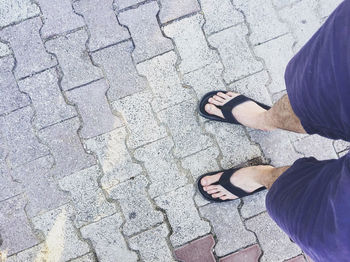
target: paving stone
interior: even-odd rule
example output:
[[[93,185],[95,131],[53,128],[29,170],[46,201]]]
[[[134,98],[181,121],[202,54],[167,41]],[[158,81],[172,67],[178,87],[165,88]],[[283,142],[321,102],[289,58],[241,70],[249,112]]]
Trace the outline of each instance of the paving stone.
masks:
[[[20,90],[27,93],[30,97],[35,110],[35,117],[33,121],[34,128],[39,129],[52,125],[66,119],[72,118],[78,114],[76,112],[72,106],[67,105],[61,92],[58,83],[59,80],[55,69],[50,69],[48,70],[30,77],[18,82]]]
[[[163,36],[157,21],[156,17],[158,13],[159,9],[157,2],[154,1],[149,3],[142,5],[135,9],[131,9],[127,11],[120,13],[118,18],[119,18],[120,23],[128,27],[134,42],[135,48],[133,52],[133,56],[134,60],[138,63],[173,49],[173,46],[171,40],[166,38]],[[151,39],[149,36],[152,35]]]
[[[125,241],[122,235],[119,231],[120,226],[124,223],[118,212],[112,216],[107,217],[95,223],[86,226],[81,229],[82,236],[90,241],[95,249],[98,261],[102,262],[117,261],[123,261],[127,262],[138,261],[136,253],[128,249]]]
[[[48,41],[45,44],[49,52],[54,53],[57,57],[63,72],[63,78],[61,84],[63,90],[68,90],[81,85],[86,84],[94,80],[98,79],[102,77],[102,72],[99,68],[94,66],[91,61],[88,53],[85,48],[85,44],[88,38],[88,36],[85,30],[80,30],[66,36],[62,36]]]
[[[208,235],[185,245],[175,250],[175,257],[181,261],[188,262],[214,262],[216,261],[214,256],[212,252],[213,252],[213,248],[215,244],[215,243],[214,239],[212,235]]]
[[[335,150],[337,153],[345,151],[348,151],[350,148],[350,142],[348,142],[341,140],[335,140],[333,143]]]
[[[167,125],[172,135],[175,144],[174,153],[175,156],[181,158],[192,154],[200,151],[209,147],[213,145],[213,144],[209,136],[204,134],[203,133],[200,127],[197,123],[195,114],[194,113],[196,106],[193,101],[186,101],[177,105],[164,110],[158,113],[159,119]]]
[[[15,74],[16,78],[21,78],[43,70],[53,66],[57,63],[53,56],[46,52],[42,41],[39,34],[39,31],[42,25],[41,19],[39,17],[30,19],[13,26],[5,28],[0,31],[0,38],[3,40],[8,41],[12,49],[17,61],[15,69]]]
[[[229,83],[259,71],[263,68],[261,63],[254,58],[246,40],[246,35],[248,34],[248,30],[244,24],[239,24],[239,25],[229,28],[210,36],[208,42],[216,48],[217,48],[221,56],[225,69],[223,76],[225,81]]]
[[[30,0],[7,0],[5,1],[1,1],[0,10],[0,27],[1,27],[17,22],[40,14],[40,10],[37,5]]]
[[[35,246],[18,253],[7,258],[6,257],[6,262],[35,262],[46,262],[45,258],[46,256],[46,248],[44,244],[40,244]]]
[[[330,15],[338,6],[340,4],[344,1],[340,0],[335,0],[331,1],[325,0],[320,0],[319,2],[318,0],[319,6],[319,12],[321,17],[324,18]]]
[[[250,41],[254,44],[258,44],[274,38],[288,32],[288,28],[286,24],[279,21],[277,14],[270,0],[267,2],[263,0],[251,1],[239,0],[234,2],[235,7],[242,11],[245,14],[247,23],[249,24],[251,30],[251,34],[249,37]]]
[[[145,1],[146,0],[115,0],[116,3],[119,10],[132,6]]]
[[[159,16],[161,23],[166,23],[170,21],[174,20],[192,13],[200,11],[200,7],[197,0],[182,0],[174,2],[175,1],[169,0],[160,0],[160,4],[161,6]]]
[[[0,142],[0,147],[5,148],[7,155],[7,162],[11,168],[21,165],[30,161],[49,154],[48,148],[39,142],[30,123],[33,113],[30,107],[24,107],[9,114],[4,116],[0,117],[0,133],[4,134]]]
[[[237,10],[233,6],[230,0],[201,0],[201,6],[204,13],[205,18],[204,31],[208,36],[216,32],[220,31],[229,27],[235,25],[244,21],[243,15]]]
[[[338,158],[335,150],[333,146],[333,140],[322,137],[318,135],[313,135],[302,139],[293,143],[296,150],[298,152],[306,156],[307,157],[314,157],[318,159],[319,160],[324,160]]]
[[[97,181],[101,174],[98,166],[93,166],[65,177],[59,181],[59,184],[62,189],[71,193],[71,198],[74,205],[76,211],[75,222],[76,226],[79,228],[89,223],[97,221],[104,217],[111,215],[116,212],[116,207],[112,204],[107,202],[104,195],[102,190],[99,186]]]
[[[79,257],[89,252],[89,248],[88,244],[80,239],[74,226],[72,220],[74,213],[73,209],[70,205],[66,205],[56,209],[48,212],[32,219],[33,224],[36,230],[38,230],[42,233],[45,238],[44,242],[47,249],[45,258],[49,261],[55,261],[60,262],[67,261],[71,259]]]
[[[47,38],[51,36],[61,34],[83,26],[85,25],[83,18],[76,14],[73,10],[72,6],[71,1],[67,0],[54,1],[42,0],[38,0],[43,16],[44,25],[41,30],[41,33],[44,38]]]
[[[248,229],[254,232],[257,236],[262,249],[264,252],[262,257],[259,261],[282,261],[287,258],[295,256],[301,253],[301,251],[296,245],[291,242],[289,238],[272,220],[266,213],[260,215],[246,221],[246,225]]]
[[[217,63],[210,64],[204,67],[192,72],[188,73],[183,76],[183,83],[193,88],[196,94],[198,99],[201,99],[205,94],[214,90],[227,90],[223,80],[221,76],[222,75],[223,67],[220,62],[215,62]]]
[[[152,95],[149,91],[145,91],[124,98],[113,102],[112,106],[114,110],[122,114],[127,124],[128,129],[130,133],[130,136],[127,141],[128,147],[135,148],[140,146],[167,136],[166,130],[163,126],[159,126],[157,120],[154,115],[150,103],[152,100]]]
[[[219,60],[218,56],[215,51],[210,49],[207,44],[205,37],[202,30],[202,26],[204,23],[204,19],[202,15],[198,14],[199,15],[192,16],[170,24],[164,27],[163,31],[168,37],[172,38],[175,43],[181,58],[181,62],[179,66],[181,72],[184,74],[195,70]]]
[[[259,258],[262,252],[260,248],[257,244],[254,245],[249,247],[245,249],[220,259],[219,262],[258,262],[259,260]]]
[[[142,175],[134,178],[118,185],[114,187],[109,190],[109,194],[110,198],[114,199],[119,200],[120,205],[125,216],[126,222],[123,226],[123,232],[128,236],[137,233],[153,226],[163,221],[163,217],[161,212],[154,210],[146,192],[146,187],[148,183],[147,179]]]
[[[291,259],[285,260],[285,262],[306,262],[306,261],[303,255],[300,255]]]
[[[24,211],[24,209],[26,202],[22,195],[19,195],[12,198],[10,198],[4,201],[0,202],[0,228],[2,243],[0,243],[1,249],[7,251],[7,255],[10,256],[13,254],[38,244],[38,242],[33,233],[30,227],[29,222]]]
[[[84,138],[89,138],[97,136],[102,134],[107,133],[118,127],[122,126],[121,120],[112,114],[109,104],[105,95],[106,91],[108,90],[108,86],[105,80],[103,79],[97,81],[81,87],[72,90],[66,93],[68,99],[78,107],[78,110],[83,121],[83,125],[80,131],[80,135]]]
[[[300,0],[272,0],[273,5],[278,9],[280,9],[290,5],[299,1],[302,1]]]
[[[3,57],[11,54],[12,51],[9,49],[8,45],[5,44],[0,42],[0,57]]]
[[[241,218],[238,212],[238,206],[240,203],[240,201],[232,201],[230,202],[222,203],[219,205],[215,203],[214,204],[210,204],[200,208],[200,214],[210,221],[217,238],[217,243],[215,247],[215,251],[218,256],[223,256],[228,254],[248,245],[256,242],[256,239],[253,233],[246,230],[243,223]]]
[[[179,103],[183,101],[191,99],[192,97],[189,89],[182,86],[179,77],[178,73],[175,68],[177,57],[175,53],[172,51],[161,55],[137,65],[137,68],[140,73],[146,77],[151,87],[154,98],[152,101],[152,105],[153,109],[157,112],[161,110]]]
[[[138,250],[140,253],[142,261],[147,262],[162,262],[166,261],[168,262],[175,261],[172,256],[167,243],[166,239],[169,232],[165,224],[159,226],[148,231],[146,231],[134,237],[129,239],[130,247],[135,250]]]
[[[89,253],[81,257],[71,260],[71,262],[96,262],[94,255],[91,253]]]
[[[108,98],[111,102],[131,94],[139,92],[147,87],[147,82],[145,78],[140,76],[137,71],[132,59],[131,55],[133,48],[132,41],[127,41],[98,51],[92,54],[93,61],[97,64],[104,70],[105,76],[109,83],[110,88],[107,93]],[[114,59],[117,57],[119,59]]]
[[[256,194],[243,198],[243,204],[240,211],[243,218],[248,218],[263,212],[266,211],[265,201],[266,195],[268,191],[264,190]]]
[[[290,60],[293,56],[292,48],[294,41],[293,37],[289,34],[288,34],[260,45],[255,47],[255,52],[257,56],[262,58],[273,81],[269,84],[268,88],[271,93],[275,93],[280,92],[286,89],[284,77],[284,73],[287,65]],[[280,59],[276,59],[277,56]]]
[[[82,14],[89,29],[90,35],[89,43],[88,44],[90,51],[96,50],[124,40],[129,38],[130,36],[127,29],[119,24],[113,9],[113,0],[105,0],[101,1],[97,0],[80,0],[73,4],[76,12]]]
[[[10,171],[6,165],[5,162],[0,160],[0,201],[13,197],[19,194],[24,191],[23,185],[19,182],[15,180],[14,179],[11,175]]]
[[[16,81],[12,73],[12,70],[14,66],[14,60],[12,56],[8,56],[0,59],[0,94],[1,98],[0,111],[0,115],[6,113],[10,112],[21,107],[29,105],[30,101],[28,96],[20,92],[16,83]]]
[[[136,176],[142,172],[141,166],[133,162],[125,144],[125,140],[127,135],[125,128],[119,128],[111,132],[85,141],[85,145],[87,149],[96,154],[97,158],[102,169],[104,174],[101,179],[100,182],[103,188],[106,189],[111,187],[132,177]]]
[[[137,149],[134,153],[134,157],[138,160],[143,162],[146,169],[150,178],[150,184],[148,192],[152,198],[171,191],[186,184],[187,180],[183,171],[179,170],[177,163],[171,153],[174,144],[170,138],[165,138],[142,147]]]
[[[210,232],[210,228],[209,223],[202,220],[201,219],[196,208],[193,200],[194,190],[193,185],[187,185],[187,186],[180,188],[165,195],[160,196],[155,199],[156,203],[160,208],[164,209],[167,215],[170,224],[172,228],[172,233],[170,237],[173,246],[177,247],[187,242],[204,235]]]
[[[49,148],[55,160],[55,164],[54,168],[52,172],[55,178],[61,178],[75,172],[91,166],[96,163],[93,156],[87,154],[84,150],[77,134],[77,131],[80,123],[78,118],[73,118],[41,130],[38,135]]]

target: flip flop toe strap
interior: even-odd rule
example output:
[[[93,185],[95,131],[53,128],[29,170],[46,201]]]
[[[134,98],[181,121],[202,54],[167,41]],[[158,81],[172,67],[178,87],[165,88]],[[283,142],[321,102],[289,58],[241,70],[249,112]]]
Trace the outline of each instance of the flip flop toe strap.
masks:
[[[234,117],[232,114],[232,109],[240,104],[241,104],[247,101],[251,101],[252,100],[246,97],[247,96],[239,95],[228,102],[221,107],[221,110],[227,122],[235,124],[240,124]]]
[[[230,179],[234,172],[235,172],[239,169],[233,169],[225,171],[224,171],[219,180],[218,183],[225,188],[225,189],[233,194],[239,198],[249,195],[250,193],[247,192],[239,188],[234,186],[230,181]]]

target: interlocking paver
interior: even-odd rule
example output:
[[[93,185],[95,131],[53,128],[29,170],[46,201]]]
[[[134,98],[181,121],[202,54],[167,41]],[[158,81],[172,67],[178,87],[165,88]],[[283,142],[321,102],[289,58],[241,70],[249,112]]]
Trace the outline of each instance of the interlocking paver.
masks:
[[[183,101],[191,99],[192,97],[189,89],[182,86],[175,66],[177,59],[177,55],[172,51],[159,56],[152,59],[139,64],[137,66],[138,71],[147,78],[153,93],[154,97],[152,101],[152,105],[153,109],[157,112],[161,110],[179,103]]]
[[[14,179],[10,174],[10,171],[6,165],[4,161],[0,160],[0,201],[13,197],[16,195],[20,194],[24,189],[22,184]]]
[[[319,0],[319,13],[322,19],[330,15],[338,6],[341,2],[344,2],[341,0],[335,0],[331,1],[325,0]]]
[[[159,16],[161,23],[166,23],[170,21],[174,20],[186,15],[196,12],[200,11],[200,7],[197,0],[182,0],[174,2],[175,1],[169,0],[160,0],[160,4],[161,6]]]
[[[52,55],[48,54],[45,50],[44,46],[39,34],[39,31],[42,25],[41,19],[37,17],[25,21],[13,26],[5,28],[0,31],[0,39],[8,41],[12,49],[17,61],[15,69],[15,74],[16,78],[21,78],[43,70],[50,67],[54,66],[57,62]]]
[[[219,262],[258,262],[261,254],[262,253],[260,247],[256,244],[245,249],[220,259]]]
[[[312,156],[318,159],[319,160],[324,160],[338,158],[335,150],[333,146],[333,140],[322,137],[318,135],[311,135],[313,136],[308,136],[297,141],[293,142],[296,151],[302,154],[306,157],[310,157]],[[312,147],[309,145],[313,145]]]
[[[253,55],[247,42],[245,37],[248,33],[247,27],[243,24],[239,24],[212,35],[209,38],[209,43],[219,50],[225,69],[223,77],[226,82],[229,83],[244,77],[251,74],[255,73],[263,69],[261,62],[257,61]]]
[[[100,165],[101,165],[104,174],[100,180],[102,187],[106,189],[111,187],[132,177],[136,176],[142,172],[141,166],[133,162],[125,144],[125,140],[127,135],[125,128],[119,128],[111,132],[92,139],[86,140],[85,143],[86,147],[96,155]]]
[[[193,185],[187,185],[187,186],[180,188],[165,195],[160,196],[155,199],[156,203],[160,208],[164,209],[167,214],[168,219],[170,224],[172,228],[172,233],[170,239],[174,247],[177,247],[187,242],[205,234],[209,233],[210,229],[209,223],[202,220],[201,219],[196,208],[193,200],[194,190]]]
[[[202,30],[202,26],[204,22],[204,18],[201,14],[197,14],[197,15],[185,18],[179,21],[170,24],[164,27],[164,33],[169,37],[173,39],[175,43],[181,58],[181,62],[179,66],[182,73],[187,73],[195,70],[212,63],[218,61],[219,59],[215,51],[210,49],[208,45]]]
[[[19,195],[12,198],[0,202],[0,229],[2,242],[1,247],[2,250],[7,250],[8,256],[38,244],[38,241],[32,231],[25,213],[24,209],[26,202],[22,195]]]
[[[148,191],[152,198],[171,191],[186,184],[187,180],[184,173],[177,167],[177,163],[175,158],[171,155],[171,150],[174,145],[170,138],[165,138],[142,147],[137,149],[134,153],[136,159],[143,162],[148,173],[150,178],[150,185]]]
[[[348,142],[341,140],[337,140],[333,142],[334,147],[336,152],[339,153],[344,151],[348,151],[350,148],[350,142]]]
[[[0,132],[3,136],[0,142],[1,147],[5,148],[5,152],[7,153],[7,162],[10,166],[12,168],[31,161],[38,158],[49,154],[47,147],[40,143],[34,132],[34,131],[30,123],[33,113],[30,107],[24,107],[9,114],[4,116],[0,117]]]
[[[6,257],[6,262],[24,262],[29,261],[42,262],[46,262],[45,257],[46,252],[46,248],[44,244],[40,244],[20,252],[7,258]]]
[[[44,24],[41,30],[41,33],[44,38],[47,38],[51,36],[61,34],[83,26],[85,25],[83,18],[78,15],[74,13],[72,6],[71,1],[67,0],[53,1],[42,0],[38,0],[39,5],[42,11]]]
[[[79,118],[73,118],[41,130],[39,133],[39,136],[50,149],[51,154],[52,153],[55,160],[55,165],[52,171],[55,178],[61,178],[75,172],[91,166],[95,163],[93,156],[89,155],[85,152],[77,134],[77,131],[79,127]]]
[[[81,257],[71,260],[71,262],[96,262],[95,257],[92,253],[89,253]]]
[[[214,256],[212,252],[213,252],[213,248],[215,244],[215,243],[214,239],[212,235],[208,235],[199,239],[189,243],[184,246],[179,248],[175,250],[175,255],[178,260],[185,262],[212,262],[216,261]]]
[[[129,239],[130,247],[135,250],[138,250],[140,253],[142,261],[147,262],[165,262],[163,261],[171,262],[175,260],[173,259],[167,243],[166,238],[169,232],[165,224],[159,226],[148,231],[143,232],[138,235],[134,237]]]
[[[99,261],[103,262],[118,261],[123,261],[127,262],[138,261],[137,256],[135,252],[129,250],[124,239],[122,235],[119,231],[120,226],[124,223],[120,215],[117,213],[112,216],[104,218],[97,222],[86,226],[81,229],[82,236],[85,238],[90,240],[96,252],[97,257]]]
[[[306,262],[306,261],[304,257],[305,256],[300,255],[296,257],[291,259],[285,260],[285,262]]]
[[[265,200],[267,192],[267,190],[258,193],[244,198],[243,199],[243,204],[241,208],[241,214],[243,218],[248,218],[263,212],[266,211]]]
[[[157,21],[156,16],[159,10],[158,3],[154,1],[149,3],[142,5],[135,9],[131,9],[127,11],[120,13],[118,17],[121,24],[127,26],[130,32],[132,37],[135,44],[135,48],[133,52],[133,56],[134,60],[138,63],[170,50],[173,49],[173,45],[170,39],[168,39],[163,36]],[[151,39],[149,36],[152,35]]]
[[[0,57],[3,57],[8,55],[11,54],[11,50],[9,49],[8,45],[4,44],[5,43],[0,42]]]
[[[126,41],[126,42],[106,48],[92,54],[93,61],[97,64],[102,68],[109,83],[110,88],[107,93],[108,98],[111,102],[131,94],[139,92],[147,87],[147,82],[145,78],[140,76],[137,71],[132,59],[131,55],[133,48],[132,41]]]
[[[10,112],[18,108],[23,107],[29,105],[30,101],[28,96],[20,92],[19,90],[12,72],[14,65],[14,59],[11,55],[6,57],[0,58],[0,80],[1,78],[0,87],[0,94],[1,98],[0,111],[0,115]]]
[[[50,69],[48,70],[30,77],[18,82],[19,87],[21,91],[26,92],[30,97],[35,110],[35,117],[33,121],[33,124],[36,129],[40,129],[51,125],[59,122],[63,120],[71,118],[77,115],[77,114],[73,107],[66,104],[63,96],[60,90],[58,83],[58,77],[55,69]]]
[[[99,186],[97,181],[101,174],[98,166],[93,166],[65,177],[59,181],[59,184],[62,189],[70,192],[72,201],[74,205],[76,211],[75,220],[74,220],[77,227],[81,227],[89,223],[97,221],[104,217],[111,215],[116,212],[116,207],[112,204],[107,202],[101,188]]]
[[[54,261],[63,262],[84,255],[89,252],[89,245],[79,237],[72,221],[72,217],[74,216],[74,210],[70,205],[66,205],[36,217],[32,219],[35,229],[42,233],[45,238],[46,251],[45,258],[49,261]]]
[[[234,201],[223,203],[219,205],[215,203],[211,204],[205,206],[200,208],[200,213],[211,222],[212,226],[217,238],[217,243],[215,247],[215,251],[218,256],[223,256],[228,254],[248,245],[256,242],[256,239],[253,233],[246,230],[238,212],[238,206],[240,203],[239,199],[238,201]]]
[[[126,222],[123,226],[123,233],[129,236],[149,228],[163,221],[163,216],[161,212],[155,211],[147,195],[146,191],[146,187],[148,183],[147,179],[142,175],[122,183],[108,190],[110,198],[114,199],[119,200],[119,202],[126,220]]]
[[[113,102],[112,106],[114,110],[121,113],[127,123],[127,126],[131,136],[127,139],[127,143],[131,148],[135,148],[140,146],[167,136],[166,131],[164,127],[159,125],[153,113],[150,102],[152,101],[152,95],[148,90],[135,94]]]
[[[292,243],[288,237],[272,220],[267,213],[265,213],[248,220],[245,222],[248,229],[252,231],[256,234],[258,238],[263,251],[264,251],[263,255],[260,261],[283,261],[283,260],[297,255],[301,253],[301,251],[296,245]]]
[[[207,35],[217,32],[244,21],[242,13],[241,13],[233,7],[231,0],[200,0],[202,9],[204,13],[205,19],[204,30]]]
[[[272,0],[273,5],[278,9],[280,9],[290,5],[299,1],[301,0]]]
[[[115,0],[116,3],[119,10],[132,6],[145,1],[146,0]]]
[[[40,14],[40,10],[37,5],[30,0],[9,0],[5,1],[2,1],[0,7],[0,27],[1,27],[32,17]]]
[[[65,36],[61,36],[57,38],[47,41],[45,44],[49,52],[54,53],[57,57],[61,68],[63,72],[63,78],[61,84],[63,90],[68,90],[81,85],[86,84],[94,80],[98,79],[102,77],[102,71],[97,67],[93,65],[87,52],[85,46],[88,36],[85,30],[80,30]]]
[[[82,129],[80,131],[80,135],[84,138],[91,138],[102,134],[107,133],[118,127],[122,126],[122,123],[120,119],[113,115],[110,108],[105,94],[108,89],[108,85],[104,79],[102,79],[84,86],[74,89],[66,93],[68,99],[78,107],[78,110],[83,121]]]
[[[76,12],[82,14],[89,29],[90,35],[89,43],[88,44],[90,51],[96,50],[124,40],[129,38],[130,36],[126,28],[121,26],[118,22],[116,15],[113,10],[113,0],[80,0],[74,3],[74,8]]]

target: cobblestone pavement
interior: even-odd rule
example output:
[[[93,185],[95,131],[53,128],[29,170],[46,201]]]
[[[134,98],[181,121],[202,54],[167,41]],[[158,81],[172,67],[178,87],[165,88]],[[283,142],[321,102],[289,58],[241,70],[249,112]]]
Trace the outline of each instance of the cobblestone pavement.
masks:
[[[265,193],[223,204],[209,204],[197,194],[194,185],[197,177],[205,172],[241,165],[271,162],[275,165],[286,165],[303,156],[317,156],[320,160],[342,156],[349,145],[341,141],[332,141],[316,136],[297,135],[280,131],[266,133],[232,125],[206,121],[198,116],[196,106],[201,96],[211,90],[235,90],[270,105],[285,93],[283,74],[288,61],[318,28],[340,1],[320,0],[173,0],[144,1],[138,0],[34,0],[0,0],[0,247],[2,259],[9,262],[28,261],[105,261],[109,262],[150,261],[226,261],[305,261],[304,255],[274,223],[267,215],[264,204]]]

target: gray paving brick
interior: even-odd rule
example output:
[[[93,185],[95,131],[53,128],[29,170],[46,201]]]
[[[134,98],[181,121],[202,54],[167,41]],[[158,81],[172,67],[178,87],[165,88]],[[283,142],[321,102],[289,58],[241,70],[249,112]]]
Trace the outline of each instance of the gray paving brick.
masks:
[[[159,10],[158,3],[154,1],[149,3],[142,5],[135,9],[131,9],[127,11],[120,13],[118,18],[119,18],[120,23],[127,26],[130,32],[134,42],[135,48],[133,52],[133,56],[134,60],[138,63],[145,60],[166,52],[174,48],[173,47],[171,40],[164,37],[160,29],[157,21],[156,16]],[[151,34],[152,38],[149,37]]]
[[[81,257],[71,260],[71,262],[96,262],[95,257],[93,254],[94,253],[89,253]]]
[[[21,91],[26,92],[30,97],[35,110],[35,117],[33,121],[33,124],[36,129],[40,129],[59,122],[63,120],[71,118],[77,115],[76,111],[73,107],[66,104],[63,96],[58,85],[58,80],[56,69],[50,69],[48,70],[30,77],[18,82],[19,87]]]
[[[159,211],[155,211],[147,195],[146,191],[146,187],[148,183],[147,179],[143,175],[135,177],[135,178],[126,182],[120,184],[114,187],[109,190],[109,194],[110,198],[114,199],[119,200],[119,202],[126,220],[126,221],[122,228],[124,233],[128,236],[139,232],[149,228],[163,221],[163,214]]]
[[[55,35],[61,34],[74,29],[84,26],[84,20],[78,15],[74,13],[72,6],[71,1],[67,0],[53,1],[42,0],[38,0],[43,16],[44,24],[41,30],[41,35],[45,38]]]
[[[196,107],[195,103],[191,101],[186,101],[177,105],[164,110],[158,113],[159,119],[167,125],[172,135],[175,144],[174,153],[175,157],[184,157],[200,151],[213,145],[213,143],[209,136],[204,134],[196,120],[196,117],[194,111]]]
[[[161,55],[137,65],[137,68],[140,73],[146,77],[151,87],[154,98],[152,101],[152,105],[153,109],[157,112],[161,110],[184,101],[192,98],[191,94],[189,89],[182,86],[179,78],[178,73],[175,67],[177,59],[177,55],[172,51]]]
[[[345,151],[348,151],[350,148],[350,142],[348,142],[341,140],[335,140],[333,143],[335,150],[337,153]]]
[[[89,138],[97,136],[102,134],[107,133],[118,127],[122,126],[121,120],[112,114],[109,104],[105,95],[106,91],[108,90],[108,86],[105,80],[102,79],[97,81],[81,87],[74,89],[70,91],[66,92],[68,99],[78,107],[78,111],[83,121],[82,128],[80,131],[80,135],[84,138]]]
[[[104,175],[102,176],[100,181],[103,188],[109,188],[132,177],[136,176],[142,172],[141,166],[133,162],[129,153],[126,147],[125,142],[127,135],[125,128],[119,128],[109,133],[105,134],[98,137],[91,139],[85,141],[85,145],[89,151],[93,152],[96,155],[100,165],[101,165]]]
[[[186,15],[199,11],[200,11],[200,7],[197,0],[182,0],[174,2],[175,1],[167,0],[160,0],[160,4],[161,6],[159,16],[161,23],[165,23],[179,18]]]
[[[178,189],[165,195],[159,197],[155,199],[156,203],[160,208],[164,209],[167,214],[168,219],[172,229],[172,233],[170,237],[171,242],[174,247],[178,247],[187,242],[204,235],[210,232],[210,227],[208,222],[203,221],[200,217],[193,201],[194,189],[192,185],[188,185]]]
[[[88,44],[90,51],[96,50],[124,40],[130,37],[127,29],[119,24],[113,9],[113,0],[102,0],[104,1],[96,0],[80,0],[74,3],[74,8],[76,12],[82,14],[89,29],[90,35],[89,43]]]
[[[40,262],[46,262],[45,258],[46,256],[46,248],[44,244],[40,244],[25,250],[6,258],[6,262],[23,262],[28,261],[33,262],[31,261]]]
[[[0,77],[2,81],[0,83],[0,94],[1,98],[0,111],[0,115],[6,113],[10,112],[18,108],[23,107],[29,105],[30,101],[28,96],[20,92],[16,83],[16,81],[12,73],[12,70],[14,66],[14,60],[12,56],[8,56],[0,59]]]
[[[129,250],[124,239],[122,235],[119,231],[119,229],[123,223],[122,217],[117,213],[112,216],[107,217],[95,223],[86,226],[81,229],[82,236],[85,238],[90,240],[96,252],[97,257],[99,261],[103,262],[116,261],[123,261],[127,262],[138,261],[137,254],[134,252]]]
[[[97,64],[104,70],[105,76],[109,83],[110,88],[107,93],[108,98],[111,102],[131,94],[139,92],[147,87],[147,83],[146,79],[138,75],[138,73],[132,59],[131,55],[133,48],[132,41],[128,41],[123,43],[109,47],[99,51],[92,54],[93,61]]]
[[[209,220],[212,225],[217,238],[217,243],[215,247],[215,251],[218,256],[223,256],[256,242],[256,239],[253,233],[246,230],[237,209],[241,201],[237,200],[220,204],[220,205],[213,203],[200,208],[200,212],[203,216]]]
[[[74,226],[71,218],[74,216],[74,210],[69,204],[48,212],[32,219],[35,229],[42,233],[45,238],[46,252],[46,257],[47,261],[53,261],[62,262],[79,257],[89,252],[89,248],[88,244],[80,239]]]
[[[217,32],[229,27],[237,24],[244,21],[243,15],[237,10],[233,6],[230,0],[200,0],[202,9],[203,10],[206,22],[204,25],[204,30],[207,35]]]
[[[147,262],[162,262],[166,261],[169,262],[175,261],[172,256],[166,241],[166,238],[169,232],[165,224],[162,225],[144,232],[134,237],[129,239],[130,247],[135,250],[138,250],[140,253],[142,261]]]
[[[348,152],[350,151],[344,151],[339,153],[338,154],[339,159],[340,158],[350,153]]]
[[[11,175],[10,171],[3,160],[0,160],[0,201],[13,197],[19,194],[24,191],[23,185],[19,182],[15,180],[14,179]]]
[[[22,20],[27,19],[34,16],[39,15],[40,11],[37,5],[35,4],[30,0],[4,0],[6,1],[1,1],[0,6],[0,27],[2,27],[8,25],[12,23],[18,22]]]
[[[301,251],[297,246],[290,241],[288,236],[274,223],[267,213],[265,213],[260,215],[246,221],[246,225],[248,229],[253,231],[257,236],[259,240],[261,247],[264,252],[262,257],[259,261],[283,261],[285,259],[299,255]]]
[[[215,51],[210,49],[207,44],[205,37],[202,30],[202,26],[204,22],[203,16],[199,14],[183,19],[175,22],[164,27],[164,32],[168,37],[172,38],[175,43],[181,58],[181,62],[179,66],[181,72],[184,74],[195,70],[212,63],[218,61],[219,59]]]
[[[0,57],[3,57],[8,55],[12,53],[13,52],[9,49],[8,45],[5,44],[0,42]]]
[[[273,5],[278,9],[280,9],[290,5],[299,1],[302,1],[300,0],[272,0]]]
[[[167,136],[165,128],[163,126],[159,126],[157,120],[153,114],[152,109],[150,103],[152,99],[152,95],[149,91],[145,91],[124,98],[114,102],[112,104],[113,109],[122,114],[127,124],[128,129],[130,133],[130,137],[128,138],[127,143],[131,148],[135,148],[140,146]]]
[[[135,5],[139,3],[144,2],[144,0],[115,0],[115,4],[116,3],[119,10]]]
[[[244,198],[243,199],[243,204],[241,208],[241,214],[243,218],[248,218],[263,212],[266,211],[265,200],[267,192],[267,190],[258,193]]]
[[[165,138],[142,147],[137,149],[134,153],[134,157],[138,160],[143,162],[150,178],[150,185],[148,191],[152,198],[171,191],[186,184],[187,180],[183,171],[179,170],[176,160],[171,154],[171,150],[174,145],[170,138]]]
[[[56,55],[63,72],[63,78],[61,84],[63,90],[68,90],[72,88],[86,84],[94,80],[98,79],[102,77],[102,72],[99,68],[94,66],[91,61],[89,56],[85,48],[85,44],[88,38],[88,36],[85,30],[80,30],[66,36],[62,36],[48,41],[45,44],[48,50]]]
[[[25,204],[26,204],[25,200],[21,194],[15,197],[8,199],[4,201],[0,202],[0,229],[2,242],[1,247],[2,250],[6,250],[8,256],[31,247],[39,243],[32,231],[30,227],[29,222],[24,211]]]
[[[307,157],[314,157],[318,159],[319,160],[324,160],[338,158],[335,150],[333,146],[333,140],[329,139],[316,135],[311,135],[313,136],[308,136],[300,140],[296,141],[293,143],[296,150],[298,152],[302,154]]]
[[[343,2],[342,0],[335,0],[331,1],[325,0],[320,0],[319,2],[318,0],[319,6],[319,12],[321,17],[323,18],[328,16],[337,8],[339,4]]]
[[[112,204],[107,202],[104,195],[102,190],[99,186],[97,181],[101,174],[98,166],[94,166],[77,172],[65,177],[59,181],[59,184],[62,189],[70,192],[72,201],[74,205],[76,211],[76,215],[74,220],[77,227],[81,227],[89,223],[97,221],[104,217],[111,215],[116,212],[116,207]]]
[[[257,61],[252,54],[245,37],[248,33],[248,30],[244,24],[239,24],[239,25],[229,28],[210,36],[209,39],[209,43],[213,45],[216,49],[217,48],[221,56],[225,69],[223,77],[226,82],[229,83],[259,71],[263,68],[261,62]]]
[[[39,34],[39,31],[42,25],[42,23],[39,17],[37,17],[23,22],[19,24],[9,27],[5,28],[0,31],[0,38],[9,42],[17,61],[15,69],[15,74],[16,78],[19,78],[27,76],[53,66],[57,63],[53,56],[46,52],[42,41]]]
[[[47,147],[40,143],[39,142],[30,123],[33,113],[30,107],[24,107],[9,114],[4,116],[0,117],[0,132],[3,136],[0,142],[1,147],[5,148],[5,152],[7,153],[7,162],[11,168],[21,165],[48,154]]]
[[[73,118],[41,130],[38,135],[49,148],[55,160],[55,165],[52,171],[55,178],[61,178],[75,172],[91,166],[95,163],[93,156],[89,155],[85,152],[81,143],[78,136],[77,131],[79,127],[79,122],[78,118]]]

